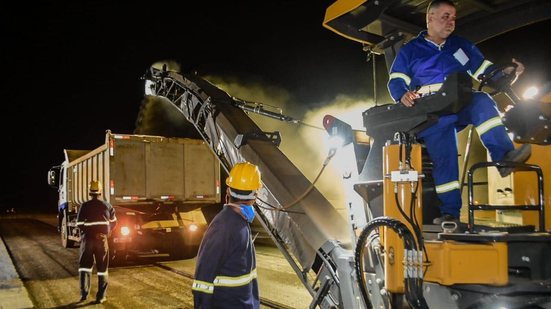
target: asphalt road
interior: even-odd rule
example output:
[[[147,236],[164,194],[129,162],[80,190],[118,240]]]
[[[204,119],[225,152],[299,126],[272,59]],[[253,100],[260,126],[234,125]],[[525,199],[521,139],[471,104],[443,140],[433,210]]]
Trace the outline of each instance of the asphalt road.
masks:
[[[0,233],[12,258],[14,264],[35,308],[68,308],[91,307],[120,308],[193,308],[191,285],[195,259],[183,260],[170,260],[166,257],[139,259],[121,266],[110,267],[109,274],[108,301],[101,305],[94,305],[90,296],[90,302],[76,303],[79,298],[78,273],[78,248],[63,248],[60,243],[59,235],[54,226],[55,215],[43,217],[39,220],[31,218],[0,218]],[[307,308],[312,299],[280,252],[275,247],[257,246],[258,272],[261,298],[263,299],[263,308]],[[93,296],[97,290],[97,280],[94,272],[91,295]]]

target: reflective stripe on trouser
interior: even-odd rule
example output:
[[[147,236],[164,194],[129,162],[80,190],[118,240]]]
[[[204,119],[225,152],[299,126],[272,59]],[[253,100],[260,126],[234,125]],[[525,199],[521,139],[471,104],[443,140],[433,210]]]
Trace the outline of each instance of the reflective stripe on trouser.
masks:
[[[214,292],[214,286],[234,287],[238,287],[243,286],[249,284],[253,280],[257,278],[257,273],[256,268],[249,273],[241,276],[234,277],[226,276],[217,276],[212,283],[199,280],[194,280],[192,286],[192,290],[204,293],[211,294]]]
[[[109,255],[108,240],[106,235],[100,235],[96,237],[96,235],[87,235],[82,238],[80,247],[79,272],[82,276],[83,273],[87,274],[87,287],[84,292],[81,284],[81,293],[85,292],[87,296],[90,289],[90,276],[95,261],[98,277],[98,291],[96,295],[96,299],[100,299],[104,297],[108,283],[108,275]]]
[[[448,214],[459,217],[462,203],[460,191],[458,157],[456,134],[456,128],[461,129],[469,124],[473,124],[481,134],[481,139],[494,161],[501,160],[506,153],[514,148],[502,124],[496,107],[493,101],[486,93],[473,92],[472,103],[456,114],[441,116],[436,124],[420,132],[417,137],[423,139],[430,157],[433,162],[433,168],[432,173],[438,197],[442,203],[440,210],[442,214]]]
[[[79,270],[79,275],[80,289],[81,297],[85,298],[88,296],[90,289],[90,284],[91,270],[90,272],[82,270],[80,272]]]
[[[465,121],[462,119],[468,118],[472,119],[473,123],[482,142],[489,152],[492,159],[492,161],[499,161],[503,159],[506,153],[514,149],[513,143],[508,135],[497,110],[497,108],[488,94],[481,92],[475,92],[473,95],[473,103],[463,111],[460,112],[460,121]]]
[[[98,271],[98,291],[96,295],[96,299],[99,300],[100,300],[106,296],[106,291],[108,284],[108,276],[107,272],[103,273],[99,273]]]

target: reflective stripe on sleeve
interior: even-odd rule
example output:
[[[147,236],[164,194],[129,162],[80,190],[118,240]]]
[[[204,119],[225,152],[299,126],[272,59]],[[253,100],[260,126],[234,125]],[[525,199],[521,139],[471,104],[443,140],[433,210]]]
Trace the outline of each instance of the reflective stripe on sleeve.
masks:
[[[202,281],[198,280],[194,280],[192,284],[192,290],[194,290],[200,292],[209,294],[213,294],[214,290],[214,284],[212,283]]]
[[[257,273],[256,269],[253,269],[250,273],[240,276],[236,277],[222,276],[217,276],[214,280],[214,285],[217,286],[234,287],[241,286],[245,285],[249,283],[254,279],[257,278]]]
[[[117,219],[115,215],[113,218],[108,221],[113,222],[117,221]]]
[[[105,221],[99,221],[97,222],[86,222],[80,225],[88,226],[103,225],[109,225],[109,222]]]
[[[398,78],[403,79],[407,86],[409,86],[411,82],[411,81],[410,77],[405,74],[396,72],[389,74],[389,81],[393,79],[397,79]]]
[[[487,68],[493,64],[493,63],[487,60],[484,60],[480,67],[475,71],[475,73],[471,75],[473,78],[478,79],[478,76],[484,72]]]
[[[460,188],[459,183],[458,181],[453,181],[440,185],[436,186],[435,189],[437,193],[445,193]]]

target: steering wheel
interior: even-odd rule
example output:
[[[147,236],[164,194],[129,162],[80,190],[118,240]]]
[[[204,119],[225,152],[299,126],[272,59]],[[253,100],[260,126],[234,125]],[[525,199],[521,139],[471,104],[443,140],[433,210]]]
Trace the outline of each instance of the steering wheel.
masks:
[[[483,87],[488,86],[496,90],[489,95],[494,95],[500,92],[505,92],[509,89],[516,78],[516,72],[518,65],[515,63],[511,63],[506,65],[500,66],[497,67],[488,73],[483,75],[478,79],[481,81],[477,91],[481,91]],[[512,68],[510,72],[508,73],[505,72],[507,68]]]

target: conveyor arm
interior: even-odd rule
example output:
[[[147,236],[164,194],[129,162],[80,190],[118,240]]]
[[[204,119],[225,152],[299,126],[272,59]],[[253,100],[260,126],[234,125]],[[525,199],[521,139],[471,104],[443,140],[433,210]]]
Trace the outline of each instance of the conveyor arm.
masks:
[[[237,101],[225,92],[207,81],[195,75],[182,75],[178,73],[151,68],[146,75],[146,95],[151,95],[163,100],[168,100],[180,110],[187,120],[191,122],[219,159],[223,168],[228,172],[235,163],[246,161],[258,165],[262,175],[263,188],[260,193],[260,200],[256,208],[260,222],[289,262],[314,299],[313,304],[318,304],[323,308],[334,306],[342,308],[361,308],[360,294],[354,275],[354,260],[347,222],[335,209],[318,190],[314,189],[299,202],[288,208],[289,212],[270,209],[269,205],[281,208],[294,202],[310,187],[311,183],[278,148],[271,137],[260,129],[247,115],[242,108],[243,102]]]

